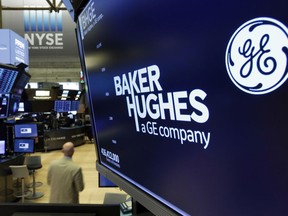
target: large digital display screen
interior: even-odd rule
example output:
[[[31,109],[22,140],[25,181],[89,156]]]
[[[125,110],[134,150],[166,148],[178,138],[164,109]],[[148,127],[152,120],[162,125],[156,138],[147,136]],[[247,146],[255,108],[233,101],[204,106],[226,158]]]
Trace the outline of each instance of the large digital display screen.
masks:
[[[170,1],[94,0],[89,2],[78,19],[85,59],[88,94],[100,164],[181,215],[205,216],[226,215],[240,216],[269,215],[288,215],[288,159],[287,131],[288,113],[288,28],[287,1],[280,0],[270,1],[248,0],[236,1]]]

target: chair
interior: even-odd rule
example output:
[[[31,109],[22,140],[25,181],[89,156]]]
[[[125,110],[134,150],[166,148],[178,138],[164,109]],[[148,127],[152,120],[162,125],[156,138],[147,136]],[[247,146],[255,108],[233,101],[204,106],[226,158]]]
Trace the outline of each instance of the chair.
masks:
[[[40,182],[36,182],[35,177],[35,170],[40,169],[42,168],[41,157],[42,156],[27,156],[26,158],[26,162],[25,162],[29,171],[32,171],[33,178],[33,182],[32,182],[31,186],[33,189],[33,191],[31,195],[27,196],[27,199],[36,199],[42,197],[44,194],[41,192],[36,192],[36,187],[37,187],[43,184]]]
[[[22,192],[18,193],[13,194],[17,197],[20,197],[22,199],[22,203],[24,203],[24,198],[28,196],[30,193],[30,191],[25,191],[25,183],[24,181],[26,177],[29,177],[29,173],[28,169],[26,165],[15,165],[13,166],[8,166],[11,168],[12,174],[14,178],[21,179],[21,191]]]
[[[0,176],[3,177],[4,177],[4,189],[0,191],[1,196],[3,195],[5,197],[5,201],[9,200],[8,199],[8,196],[12,194],[13,194],[14,191],[13,190],[8,188],[8,182],[7,177],[11,175],[12,175],[11,169],[7,166],[4,166],[0,165]]]

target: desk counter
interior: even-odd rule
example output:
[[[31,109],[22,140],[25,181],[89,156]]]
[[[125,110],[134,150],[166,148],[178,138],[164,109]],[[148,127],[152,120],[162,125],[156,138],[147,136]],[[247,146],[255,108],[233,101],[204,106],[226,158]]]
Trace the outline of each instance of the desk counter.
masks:
[[[85,132],[85,126],[75,126],[73,127],[62,127],[58,129],[46,130],[44,130],[44,143],[43,150],[52,150],[61,149],[63,144],[69,141],[73,142],[75,146],[78,146],[84,144]]]

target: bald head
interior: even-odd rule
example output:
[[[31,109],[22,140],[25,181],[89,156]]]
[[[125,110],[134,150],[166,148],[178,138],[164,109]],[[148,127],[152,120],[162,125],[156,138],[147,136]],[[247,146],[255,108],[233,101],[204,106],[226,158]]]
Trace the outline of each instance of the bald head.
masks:
[[[62,150],[63,154],[68,157],[72,157],[74,153],[74,144],[71,142],[67,142],[63,145]]]

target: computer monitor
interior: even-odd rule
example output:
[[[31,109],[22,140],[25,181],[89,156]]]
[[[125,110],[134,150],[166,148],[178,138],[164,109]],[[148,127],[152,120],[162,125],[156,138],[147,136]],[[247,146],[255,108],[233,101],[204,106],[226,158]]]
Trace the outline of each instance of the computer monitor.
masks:
[[[98,173],[98,186],[99,188],[104,187],[119,187],[103,175],[100,173]]]
[[[10,94],[10,99],[9,103],[8,116],[14,115],[18,112],[20,100],[21,100],[21,95],[14,94]]]
[[[0,64],[0,76],[1,80],[0,85],[0,92],[5,93],[10,93],[13,85],[14,85],[16,79],[19,72],[17,68],[13,66],[11,66]]]
[[[14,139],[14,153],[34,153],[34,139]]]
[[[29,81],[29,80],[31,77],[31,75],[24,71],[20,72],[19,71],[17,78],[14,83],[11,89],[11,93],[14,94],[16,94],[21,95],[26,85]]]
[[[25,104],[22,100],[22,102],[19,102],[18,111],[19,112],[25,112]]]
[[[54,110],[57,112],[69,112],[71,108],[71,101],[63,100],[58,100],[54,101]]]
[[[7,118],[8,114],[9,103],[10,95],[8,94],[1,94],[0,92],[0,119],[4,119]]]
[[[6,151],[6,141],[4,140],[0,140],[0,155],[5,155]]]
[[[25,124],[15,124],[14,127],[15,138],[30,138],[37,137],[38,135],[37,128],[37,124],[32,123],[29,123]]]

